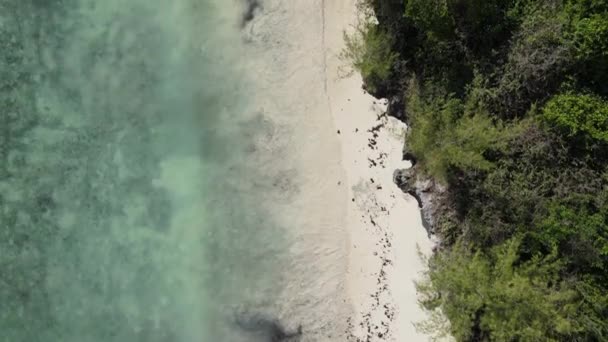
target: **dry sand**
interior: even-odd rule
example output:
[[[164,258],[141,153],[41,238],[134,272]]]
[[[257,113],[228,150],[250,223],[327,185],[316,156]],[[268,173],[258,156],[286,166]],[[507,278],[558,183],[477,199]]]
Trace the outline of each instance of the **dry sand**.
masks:
[[[362,91],[359,75],[341,78],[339,73],[345,62],[337,58],[343,46],[342,32],[354,24],[356,17],[355,0],[266,0],[243,30],[243,38],[249,54],[246,67],[256,85],[255,117],[267,127],[266,132],[252,148],[258,155],[257,166],[271,179],[272,186],[260,195],[260,201],[273,213],[276,224],[284,228],[290,256],[284,258],[284,270],[280,282],[281,293],[276,293],[268,308],[290,330],[302,325],[304,341],[427,341],[428,337],[418,334],[412,324],[426,317],[417,304],[414,282],[423,268],[416,249],[429,254],[431,244],[422,225],[417,204],[413,198],[402,193],[392,181],[393,171],[408,164],[401,160],[405,126],[396,120],[382,115],[385,105]]]
[[[325,41],[327,61],[328,94],[335,125],[340,132],[343,163],[347,174],[349,189],[348,226],[351,242],[350,260],[347,284],[350,297],[355,307],[355,315],[351,322],[356,341],[428,341],[428,337],[417,332],[412,324],[422,320],[427,316],[418,305],[414,282],[425,268],[416,250],[428,255],[431,251],[431,243],[422,225],[418,205],[412,197],[403,193],[393,182],[393,173],[395,169],[409,167],[409,163],[401,160],[406,126],[394,118],[385,116],[385,100],[376,100],[361,89],[362,80],[358,74],[340,78],[345,62],[338,57],[343,46],[343,31],[351,29],[356,22],[355,0],[327,0],[325,6]]]

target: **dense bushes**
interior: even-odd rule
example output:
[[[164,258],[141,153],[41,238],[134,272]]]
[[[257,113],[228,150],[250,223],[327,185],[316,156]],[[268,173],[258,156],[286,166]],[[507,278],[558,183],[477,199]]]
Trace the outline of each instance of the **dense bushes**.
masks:
[[[566,38],[570,44],[575,57],[577,79],[581,87],[589,88],[598,93],[604,96],[608,95],[608,85],[605,81],[608,77],[608,4],[602,0],[572,0],[567,2],[565,12],[570,24],[570,28],[567,33]]]
[[[601,270],[608,266],[608,228],[606,220],[606,208],[602,208],[602,211],[590,211],[587,207],[577,208],[562,204],[552,204],[547,214],[540,222],[537,231],[531,233],[533,239],[545,249],[557,248],[567,266],[573,269],[591,271],[595,269]]]
[[[573,61],[572,54],[569,44],[564,44],[563,39],[564,33],[567,29],[567,24],[554,6],[549,5],[533,7],[530,14],[521,18],[521,22],[505,54],[505,63],[495,63],[496,72],[489,76],[495,78],[493,87],[492,109],[495,114],[505,118],[511,118],[525,114],[532,103],[545,101],[560,85],[565,77],[565,71],[572,67]]]
[[[451,318],[451,333],[457,340],[486,341],[538,341],[545,340],[556,341],[562,336],[572,337],[580,332],[583,324],[579,320],[576,304],[568,304],[578,300],[578,295],[571,285],[561,281],[559,276],[560,264],[554,253],[523,262],[518,255],[520,240],[514,238],[486,253],[473,252],[458,243],[448,252],[443,253],[431,260],[431,266],[434,270],[428,283],[420,284],[418,288],[422,295],[422,302],[425,307],[432,310],[441,307],[444,313]]]
[[[447,180],[447,171],[453,166],[472,170],[483,171],[488,170],[494,165],[483,156],[485,152],[498,146],[501,136],[505,133],[499,125],[495,125],[485,109],[474,103],[475,97],[469,96],[466,103],[452,95],[440,94],[422,95],[422,92],[433,92],[433,89],[422,89],[416,82],[412,82],[406,95],[406,111],[410,117],[410,122],[416,129],[410,131],[408,137],[408,147],[415,155],[419,156],[419,160],[431,175],[443,181]]]
[[[366,21],[359,24],[356,34],[344,36],[347,49],[344,50],[343,57],[351,61],[354,68],[361,74],[368,91],[372,93],[379,94],[385,93],[385,85],[391,73],[394,64],[399,55],[391,50],[393,37],[384,32],[376,24]]]
[[[590,17],[582,19],[576,22],[572,38],[575,50],[578,58],[584,59],[601,57],[605,58],[608,57],[608,14],[595,14]]]
[[[429,262],[428,280],[419,285],[423,306],[436,313],[440,308],[452,324],[444,325],[437,316],[422,327],[438,332],[445,330],[461,341],[608,341],[608,3],[604,0],[518,0],[496,1],[460,0],[366,0],[369,9],[380,11],[379,22],[368,34],[382,32],[387,35],[369,44],[369,52],[380,51],[375,57],[367,56],[367,69],[390,70],[382,82],[389,97],[404,103],[405,120],[410,126],[406,145],[418,161],[417,170],[447,186],[446,205],[440,208],[435,230],[443,242]],[[399,7],[401,16],[389,12]]]
[[[564,133],[571,137],[581,136],[588,137],[608,143],[608,102],[598,96],[590,94],[570,94],[555,95],[543,108],[543,115],[546,120],[555,126],[564,131]]]

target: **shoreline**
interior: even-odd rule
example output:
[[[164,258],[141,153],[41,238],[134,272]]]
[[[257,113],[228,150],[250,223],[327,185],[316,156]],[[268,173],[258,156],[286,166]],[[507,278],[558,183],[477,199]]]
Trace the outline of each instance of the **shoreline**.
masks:
[[[363,91],[361,77],[354,73],[348,77],[339,77],[346,63],[338,58],[344,46],[343,33],[357,20],[356,0],[274,1],[268,0],[243,29],[244,42],[252,54],[244,67],[251,71],[256,87],[254,111],[267,128],[266,133],[256,137],[252,162],[267,179],[268,189],[257,195],[278,227],[282,227],[286,249],[276,287],[281,289],[270,301],[264,300],[254,305],[275,318],[289,332],[302,326],[302,341],[428,341],[429,337],[418,333],[412,324],[427,318],[419,306],[414,281],[425,268],[418,253],[431,254],[431,243],[423,226],[417,202],[392,182],[395,170],[409,167],[410,163],[402,160],[405,124],[386,114],[387,101],[376,99]]]

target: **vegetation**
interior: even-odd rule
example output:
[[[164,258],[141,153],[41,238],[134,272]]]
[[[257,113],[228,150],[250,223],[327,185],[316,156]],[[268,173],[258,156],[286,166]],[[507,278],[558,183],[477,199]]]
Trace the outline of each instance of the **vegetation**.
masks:
[[[543,111],[544,118],[552,125],[563,130],[568,136],[573,137],[581,135],[585,137],[594,139],[608,143],[608,102],[596,95],[578,94],[561,94],[555,96],[544,106]]]
[[[418,161],[417,171],[443,184],[448,190],[438,201],[442,201],[435,230],[442,242],[429,264],[428,279],[419,285],[422,305],[433,312],[442,311],[451,323],[447,325],[435,319],[423,324],[423,328],[440,334],[449,333],[460,341],[608,341],[608,1],[599,0],[363,0],[363,7],[377,16],[377,24],[367,24],[347,40],[353,67],[362,72],[368,89],[376,95],[391,97],[391,103],[402,103],[403,119],[410,125],[406,146]]]
[[[363,22],[356,28],[358,35],[344,35],[347,48],[344,52],[343,58],[351,60],[354,67],[360,72],[369,91],[374,92],[380,92],[384,83],[386,83],[391,73],[391,68],[399,55],[391,50],[391,36],[384,32],[379,30],[377,26],[369,22]]]
[[[521,262],[519,254],[520,244],[519,239],[512,239],[485,254],[479,251],[472,253],[469,249],[459,245],[433,259],[431,264],[435,271],[431,275],[431,281],[427,287],[419,286],[420,293],[429,296],[424,298],[425,305],[430,308],[443,304],[442,309],[451,319],[451,326],[455,338],[459,340],[495,340],[500,341],[519,340],[524,341],[555,340],[562,336],[572,336],[581,330],[583,323],[578,316],[577,305],[572,303],[579,299],[577,293],[567,284],[560,280],[559,273],[560,265],[555,253]]]

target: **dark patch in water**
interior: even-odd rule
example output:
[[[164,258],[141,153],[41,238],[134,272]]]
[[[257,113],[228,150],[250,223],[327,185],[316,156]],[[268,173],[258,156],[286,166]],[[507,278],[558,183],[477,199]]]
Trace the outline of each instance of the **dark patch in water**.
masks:
[[[296,331],[289,332],[278,320],[259,314],[247,315],[249,314],[238,314],[235,318],[235,323],[240,329],[260,336],[263,341],[271,342],[294,341],[298,341],[302,333],[302,326],[300,325]]]
[[[255,16],[255,12],[257,9],[261,9],[261,4],[259,0],[244,0],[245,4],[245,8],[241,21],[241,27],[247,26],[246,25],[246,24],[253,20]]]

